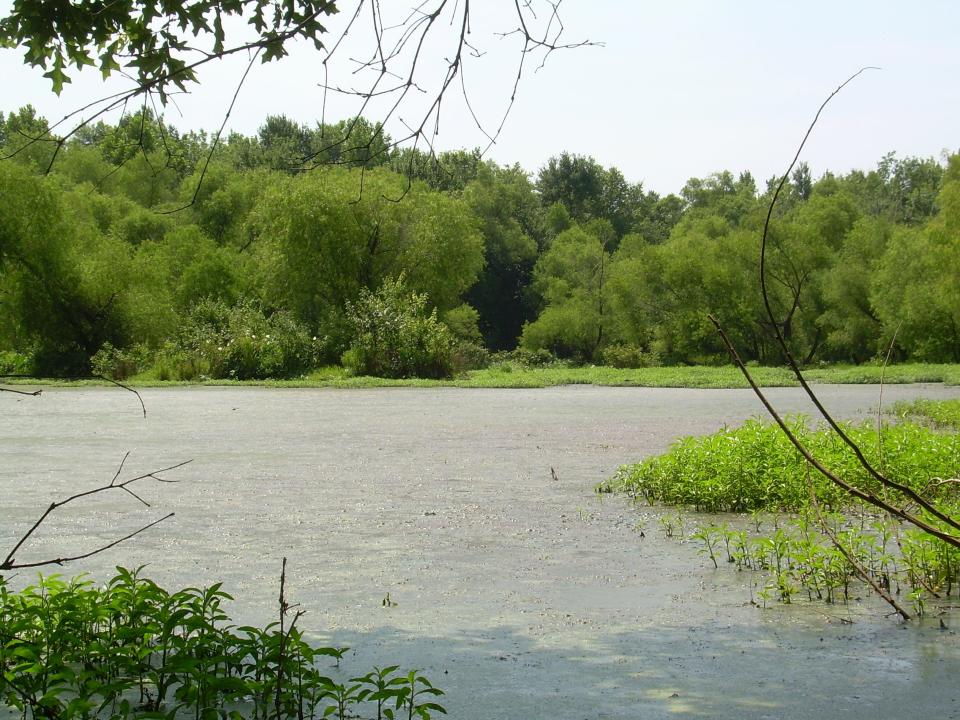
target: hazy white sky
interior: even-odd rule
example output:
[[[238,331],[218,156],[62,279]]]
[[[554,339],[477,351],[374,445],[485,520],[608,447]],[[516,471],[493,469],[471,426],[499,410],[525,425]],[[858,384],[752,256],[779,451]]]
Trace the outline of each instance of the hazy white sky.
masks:
[[[489,156],[501,163],[519,163],[532,173],[561,150],[592,156],[605,165],[615,165],[632,181],[662,193],[679,190],[687,178],[725,169],[754,172],[759,184],[785,166],[818,105],[833,88],[864,64],[883,68],[864,75],[832,102],[804,155],[815,173],[872,167],[885,152],[927,156],[960,150],[960,2],[815,1],[787,3],[770,0],[647,2],[624,0],[566,0],[561,7],[568,40],[591,39],[605,45],[554,53],[542,70],[526,74],[507,125]],[[321,69],[315,53],[302,46],[283,62],[255,67],[233,111],[230,128],[253,134],[267,114],[284,114],[309,124],[321,118]],[[473,42],[487,53],[466,66],[466,82],[474,111],[493,128],[511,93],[517,45],[492,33],[514,28],[513,0],[484,0],[476,4]],[[0,110],[9,111],[30,102],[52,120],[105,93],[96,71],[85,73],[57,99],[40,71],[23,67],[19,51],[0,50]],[[167,110],[167,119],[182,129],[217,127],[246,63],[240,58],[201,75],[202,84]],[[486,145],[460,101],[452,97],[443,114],[438,150]],[[349,114],[348,105],[328,105],[328,121]],[[349,66],[341,65],[331,80],[350,83]],[[413,0],[386,0],[397,8],[408,9]],[[0,0],[0,15],[9,12],[10,0]],[[403,114],[411,122],[417,109],[409,106]],[[347,16],[353,3],[342,2],[341,16]],[[387,127],[395,135],[404,134],[402,125]],[[434,66],[444,50],[434,47]]]

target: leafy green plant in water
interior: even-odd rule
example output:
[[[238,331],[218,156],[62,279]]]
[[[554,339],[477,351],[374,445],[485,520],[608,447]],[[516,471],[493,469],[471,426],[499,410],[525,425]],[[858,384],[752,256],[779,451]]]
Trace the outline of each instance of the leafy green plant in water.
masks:
[[[705,512],[799,511],[808,505],[807,463],[775,425],[750,420],[738,429],[724,429],[710,436],[683,438],[675,442],[669,452],[634,465],[621,467],[610,482],[615,489],[665,504],[690,506]],[[943,434],[913,423],[901,423],[882,428],[883,460],[890,473],[909,486],[922,489],[932,478],[956,478],[960,453],[960,435]],[[790,421],[792,431],[832,469],[866,487],[875,489],[876,483],[857,462],[851,452],[827,430],[810,430],[801,416]],[[812,480],[821,503],[828,507],[841,508],[851,503],[849,497],[824,478],[814,472]],[[849,434],[870,452],[877,453],[876,429],[868,423],[843,426]]]
[[[934,401],[925,399],[920,399],[909,403],[901,402],[894,405],[893,412],[903,418],[922,418],[940,427],[960,430],[960,399]]]
[[[351,679],[351,682],[359,682],[362,686],[357,695],[357,700],[375,702],[377,710],[376,720],[382,720],[386,716],[392,716],[393,712],[387,705],[390,701],[395,701],[407,681],[405,677],[395,674],[399,668],[396,664],[381,669],[376,667],[366,675]]]
[[[719,543],[723,537],[723,533],[719,528],[712,526],[697,529],[690,537],[691,540],[698,540],[704,544],[700,551],[705,552],[713,563],[715,568],[719,567],[716,557],[715,551]]]
[[[323,717],[334,717],[338,720],[343,720],[347,717],[348,707],[360,701],[362,696],[363,683],[352,680],[347,683],[338,683],[328,677],[320,677],[319,682],[321,689],[321,697],[331,700],[334,704],[330,705],[324,710]]]
[[[396,699],[396,709],[404,711],[407,720],[413,720],[414,714],[423,720],[429,720],[432,713],[446,713],[446,709],[428,698],[443,696],[443,691],[433,686],[427,678],[421,675],[415,670],[411,670],[403,679],[403,683],[397,686]],[[396,714],[387,709],[384,714],[390,720],[394,720]]]

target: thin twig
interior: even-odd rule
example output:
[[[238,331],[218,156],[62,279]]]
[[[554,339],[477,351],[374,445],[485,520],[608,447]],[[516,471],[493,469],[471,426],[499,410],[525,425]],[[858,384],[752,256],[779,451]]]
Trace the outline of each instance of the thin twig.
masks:
[[[787,437],[808,462],[832,482],[850,494],[914,525],[920,529],[960,549],[960,537],[946,532],[904,509],[896,507],[889,502],[844,480],[824,466],[797,437],[757,384],[717,319],[712,315],[707,315],[720,335],[723,342],[735,364],[739,369],[762,404]]]
[[[877,435],[879,464],[882,469],[884,466],[884,459],[882,431],[882,410],[885,375],[891,356],[897,336],[902,325],[902,320],[898,325],[894,333],[885,355],[881,370],[879,386],[877,413]]]
[[[166,520],[176,515],[172,512],[167,515],[156,520],[125,536],[89,552],[71,556],[66,556],[39,561],[24,563],[5,562],[0,565],[0,570],[18,569],[39,567],[49,565],[62,565],[65,563],[88,558],[103,552],[116,546],[132,538]]]
[[[894,599],[872,576],[859,560],[840,540],[824,518],[810,475],[808,465],[807,470],[807,482],[809,494],[821,528],[834,546],[844,556],[860,578],[871,586],[875,593],[885,601],[905,620],[909,620],[911,616]]]
[[[787,343],[773,310],[766,284],[766,255],[770,225],[774,209],[780,194],[822,112],[829,102],[851,82],[866,71],[879,68],[869,66],[860,69],[841,84],[824,100],[807,130],[790,164],[778,184],[769,204],[763,229],[760,253],[760,284],[765,311],[785,359],[804,391],[832,429],[855,455],[860,465],[883,486],[900,492],[928,513],[956,530],[960,530],[960,521],[936,507],[907,485],[887,477],[874,468],[861,449],[849,436],[827,410],[806,380]]]
[[[139,481],[147,479],[167,483],[174,483],[178,481],[159,477],[160,474],[180,468],[188,464],[191,460],[185,461],[140,475],[118,483],[117,479],[129,454],[128,452],[121,461],[120,467],[109,483],[89,490],[76,493],[62,500],[52,502],[27,531],[23,534],[0,564],[0,571],[28,567],[35,567],[52,564],[60,565],[68,561],[86,558],[113,547],[166,519],[173,516],[173,513],[153,522],[126,536],[90,552],[78,555],[56,558],[28,563],[17,563],[14,557],[17,553],[49,517],[56,510],[76,500],[112,490],[119,490],[131,495],[145,505],[150,505],[130,490],[129,486]]]
[[[147,412],[143,399],[139,392],[133,388],[125,384],[106,376],[98,374],[90,374],[88,375],[65,375],[53,376],[43,379],[54,380],[74,381],[87,380],[99,380],[110,383],[135,395],[137,398],[141,407],[143,417],[146,418]],[[0,374],[0,379],[36,379],[35,376],[24,374]],[[27,392],[8,389],[0,387],[0,391],[4,391],[13,392],[26,395],[40,395],[42,391]]]

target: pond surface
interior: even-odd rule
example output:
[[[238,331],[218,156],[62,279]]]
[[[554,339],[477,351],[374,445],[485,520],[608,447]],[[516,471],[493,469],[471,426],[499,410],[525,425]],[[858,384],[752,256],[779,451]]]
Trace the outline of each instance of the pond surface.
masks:
[[[0,394],[0,547],[7,548],[51,500],[109,481],[127,450],[124,478],[192,459],[190,464],[166,475],[179,484],[142,484],[137,492],[154,506],[146,509],[121,493],[64,512],[19,559],[82,551],[173,510],[177,516],[127,544],[69,568],[105,578],[114,565],[149,565],[149,575],[169,588],[221,581],[237,599],[230,609],[238,623],[268,623],[274,617],[281,557],[288,556],[288,595],[309,612],[299,623],[319,639],[353,648],[344,660],[346,671],[358,675],[378,663],[420,668],[444,690],[450,717],[465,720],[527,720],[533,718],[793,718],[960,717],[960,614],[951,610],[943,631],[937,618],[903,628],[869,597],[848,607],[804,604],[760,610],[750,605],[750,577],[725,568],[716,571],[692,544],[665,539],[657,527],[658,508],[631,509],[620,497],[596,497],[592,488],[623,463],[665,450],[676,435],[712,432],[762,412],[750,391],[574,387],[533,390],[176,388],[143,390],[147,419],[133,396],[117,389],[54,389],[35,399]],[[861,417],[878,403],[876,386],[820,386],[827,407],[843,418]],[[883,404],[916,397],[960,397],[960,388],[913,385],[884,387]],[[784,412],[812,412],[797,389],[773,389],[769,395]],[[382,606],[388,592],[396,607]]]

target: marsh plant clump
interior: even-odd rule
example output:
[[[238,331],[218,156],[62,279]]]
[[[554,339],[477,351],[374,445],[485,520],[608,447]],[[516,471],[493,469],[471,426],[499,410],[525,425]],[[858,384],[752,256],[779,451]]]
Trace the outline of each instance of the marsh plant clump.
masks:
[[[0,707],[16,710],[24,720],[39,718],[127,718],[258,720],[371,717],[378,720],[400,718],[426,720],[445,709],[433,700],[444,693],[416,670],[402,671],[396,664],[343,680],[325,675],[316,663],[323,658],[335,658],[337,666],[347,648],[319,647],[306,641],[295,620],[284,629],[278,621],[262,627],[232,625],[222,603],[233,598],[218,583],[206,588],[188,587],[171,593],[135,571],[117,567],[117,574],[102,588],[82,576],[68,581],[57,574],[38,578],[36,583],[16,592],[0,577]]]
[[[898,403],[894,406],[894,412],[902,417],[910,419],[920,418],[925,420],[934,426],[946,429],[952,429],[960,431],[960,399],[935,401],[926,399],[921,399],[908,403],[904,402]]]
[[[758,510],[797,512],[809,505],[808,476],[821,502],[829,507],[842,508],[850,503],[849,495],[809,468],[807,463],[777,426],[754,419],[737,428],[725,428],[714,434],[702,437],[687,437],[677,440],[668,452],[633,465],[622,466],[607,484],[614,489],[664,504],[689,506],[703,512],[747,512]],[[878,439],[875,425],[868,423],[843,426],[872,462],[914,489],[921,490],[934,478],[955,478],[960,468],[960,435],[940,433],[916,423],[905,422],[883,427]],[[808,448],[829,467],[862,487],[878,490],[877,485],[835,434],[823,429],[811,429],[802,416],[790,420],[791,428]]]
[[[698,511],[750,513],[752,520],[743,527],[706,523],[688,535],[675,529],[683,526],[679,513],[666,515],[661,521],[666,536],[694,540],[717,569],[722,564],[761,574],[757,599],[764,605],[771,600],[789,603],[798,596],[831,603],[846,602],[860,593],[860,578],[893,597],[904,597],[916,615],[924,614],[928,603],[960,595],[960,549],[924,531],[910,526],[854,499],[811,467],[777,426],[753,420],[736,429],[726,428],[710,436],[681,438],[667,453],[621,469],[603,488],[627,492],[636,500],[691,507]],[[907,420],[878,429],[871,423],[843,427],[874,465],[926,497],[935,497],[940,508],[955,517],[960,511],[960,434],[940,432],[928,426]],[[802,416],[790,420],[790,428],[823,464],[860,487],[883,492],[834,433],[825,429],[811,429]],[[925,413],[943,427],[952,405],[915,403],[900,415]],[[923,515],[937,528],[938,519]]]
[[[773,600],[788,604],[798,597],[813,601],[844,604],[859,596],[862,586],[858,581],[858,573],[848,555],[833,543],[822,524],[882,588],[896,596],[905,597],[916,615],[924,615],[929,601],[943,601],[960,594],[960,551],[916,529],[902,527],[898,522],[885,518],[863,514],[857,517],[841,513],[827,513],[820,517],[810,509],[797,516],[779,519],[766,531],[755,525],[744,529],[725,523],[701,525],[689,537],[718,569],[723,563],[740,571],[748,571],[759,574],[757,599],[764,605]]]

